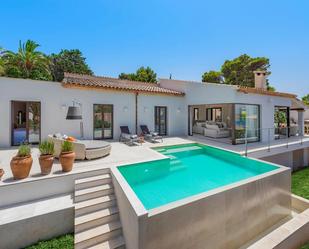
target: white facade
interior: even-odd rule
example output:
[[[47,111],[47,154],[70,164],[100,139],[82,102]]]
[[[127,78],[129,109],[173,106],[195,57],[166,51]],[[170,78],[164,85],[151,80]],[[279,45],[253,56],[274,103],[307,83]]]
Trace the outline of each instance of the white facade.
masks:
[[[268,141],[268,133],[267,128],[274,128],[274,116],[275,106],[282,106],[291,107],[292,103],[291,99],[283,97],[271,96],[256,94],[245,94],[237,91],[237,87],[235,86],[221,84],[207,83],[191,82],[160,79],[160,86],[168,88],[174,90],[181,91],[186,93],[185,98],[186,105],[222,104],[226,103],[227,104],[233,103],[246,104],[255,104],[260,106],[260,127],[262,131],[261,141]],[[273,139],[273,133],[271,133],[271,139]]]
[[[7,147],[11,145],[11,101],[39,101],[41,104],[41,138],[45,139],[49,134],[60,133],[78,137],[80,136],[80,120],[66,120],[67,108],[71,105],[73,100],[76,100],[82,104],[82,108],[84,132],[84,139],[93,139],[93,104],[112,104],[114,113],[113,124],[114,139],[117,140],[120,135],[120,125],[127,125],[132,133],[135,133],[135,93],[116,91],[100,91],[63,88],[61,83],[55,82],[39,81],[0,77],[0,83],[1,88],[0,95],[0,111],[1,115],[0,128],[0,147]],[[148,125],[149,129],[153,130],[154,126],[154,106],[167,106],[167,123],[168,135],[173,136],[185,135],[185,127],[181,124],[186,118],[185,104],[182,97],[167,95],[149,95],[139,94],[138,99],[138,125],[143,124]]]
[[[79,137],[80,133],[80,121],[76,120],[66,120],[67,109],[69,105],[72,105],[72,101],[76,100],[82,104],[82,108],[84,131],[84,137],[87,139],[93,139],[93,104],[113,104],[113,139],[118,140],[120,133],[120,125],[128,125],[132,133],[135,133],[135,92],[102,90],[64,88],[61,83],[0,77],[0,111],[1,115],[0,128],[0,147],[7,147],[11,145],[11,101],[39,101],[41,104],[41,138],[44,139],[47,135],[59,132],[63,134]],[[154,106],[167,106],[167,135],[172,136],[182,136],[188,134],[188,107],[192,105],[233,103],[248,104],[255,104],[260,106],[260,128],[265,129],[265,132],[262,131],[262,141],[268,140],[268,133],[265,128],[272,128],[274,124],[274,106],[285,106],[289,107],[293,104],[290,98],[271,96],[256,94],[245,94],[237,91],[237,86],[208,83],[198,83],[186,81],[164,80],[162,79],[159,86],[185,93],[185,96],[178,96],[158,94],[152,94],[138,93],[138,127],[142,124],[147,124],[150,130],[154,130]]]

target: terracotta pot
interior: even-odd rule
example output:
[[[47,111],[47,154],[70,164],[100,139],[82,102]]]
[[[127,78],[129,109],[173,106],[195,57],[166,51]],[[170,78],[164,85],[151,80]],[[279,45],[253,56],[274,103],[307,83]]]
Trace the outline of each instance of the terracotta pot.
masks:
[[[39,162],[41,170],[41,174],[43,175],[47,175],[50,174],[54,160],[54,156],[52,155],[41,155],[39,158]]]
[[[4,171],[1,167],[0,170],[0,182],[1,180],[1,179],[5,172]]]
[[[32,166],[33,160],[31,156],[32,155],[24,157],[19,157],[17,156],[13,157],[10,163],[10,164],[14,179],[23,179],[28,177]]]
[[[75,159],[75,152],[62,152],[59,157],[60,162],[62,167],[62,171],[65,172],[70,172],[72,170],[74,161]]]

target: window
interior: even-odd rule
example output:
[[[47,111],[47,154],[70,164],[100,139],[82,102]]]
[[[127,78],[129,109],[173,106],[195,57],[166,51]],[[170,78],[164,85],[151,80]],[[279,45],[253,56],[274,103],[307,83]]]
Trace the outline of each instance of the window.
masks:
[[[159,133],[159,135],[167,135],[167,107],[163,106],[155,106],[155,131]]]
[[[41,132],[41,106],[40,102],[13,101],[11,103],[12,126],[11,131],[12,129],[12,135],[11,133],[12,139],[11,143],[14,147],[14,145],[19,145],[23,143],[27,143],[36,144],[40,142]]]
[[[199,119],[199,109],[198,108],[194,108],[194,121],[200,120]]]
[[[206,119],[207,121],[222,122],[222,109],[221,107],[219,107],[214,108],[207,108],[206,111]]]
[[[247,129],[247,141],[250,142],[254,142],[259,141],[260,137],[260,129],[259,131],[260,123],[260,115],[259,106],[257,105],[239,104],[235,104],[235,143],[245,143],[246,131]]]
[[[104,139],[113,138],[113,105],[98,104],[94,104],[94,119],[93,117],[94,122],[94,126],[93,135],[94,139]]]

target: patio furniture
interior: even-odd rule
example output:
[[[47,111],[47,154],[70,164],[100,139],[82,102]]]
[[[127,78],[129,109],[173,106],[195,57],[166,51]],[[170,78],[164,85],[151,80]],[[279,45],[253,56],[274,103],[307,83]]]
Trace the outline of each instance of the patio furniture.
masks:
[[[129,145],[132,145],[137,144],[141,145],[141,143],[139,143],[139,138],[136,134],[132,134],[129,129],[128,126],[120,126],[121,133],[119,139],[120,142],[123,142]]]
[[[196,121],[193,126],[192,129],[193,133],[200,134],[202,134],[203,136],[204,132],[204,129],[206,125],[206,121]]]
[[[289,131],[289,135],[291,136],[295,136],[298,135],[298,125],[290,125]],[[287,135],[287,130],[289,129],[285,128],[281,128],[280,130],[280,134],[283,135],[287,136],[285,135]]]
[[[74,151],[76,155],[76,159],[79,160],[86,160],[84,159],[90,160],[100,158],[109,155],[111,150],[111,144],[105,141],[95,140],[77,140],[73,142],[72,141],[73,145]],[[49,135],[48,137],[50,141],[54,142],[55,151],[54,155],[55,157],[59,157],[61,150],[61,146],[64,140],[65,140],[63,136],[60,135],[62,134],[57,134],[53,135]]]
[[[158,142],[156,141],[161,140],[162,143],[163,141],[163,137],[159,135],[158,134],[157,132],[153,132],[149,131],[148,127],[146,126],[148,125],[140,125],[140,127],[144,136],[146,140],[148,140],[152,142]]]
[[[228,128],[227,130],[225,123],[221,122],[206,122],[206,124],[204,130],[204,136],[205,136],[213,138],[226,138],[230,136],[230,132]]]

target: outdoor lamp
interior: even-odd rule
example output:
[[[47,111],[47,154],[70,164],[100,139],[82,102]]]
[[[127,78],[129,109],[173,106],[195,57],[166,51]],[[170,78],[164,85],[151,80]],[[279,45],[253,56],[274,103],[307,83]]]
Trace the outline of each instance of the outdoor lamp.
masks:
[[[67,113],[66,120],[82,120],[82,112],[81,108],[82,104],[79,102],[73,100],[73,106],[69,106],[68,109]],[[82,139],[84,135],[83,132],[83,121],[81,121],[80,124],[80,135]],[[76,106],[77,105],[79,106]]]

